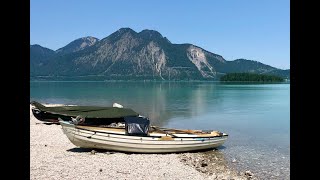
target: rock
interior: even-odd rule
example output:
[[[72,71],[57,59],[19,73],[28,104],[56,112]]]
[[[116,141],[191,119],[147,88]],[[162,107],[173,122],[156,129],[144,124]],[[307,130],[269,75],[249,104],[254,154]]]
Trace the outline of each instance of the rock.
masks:
[[[99,172],[102,172],[102,169],[100,169]]]
[[[46,143],[45,146],[46,147],[47,147]]]
[[[92,154],[94,155],[96,152],[95,150],[92,150],[91,153]]]
[[[253,175],[253,173],[249,171],[245,171],[245,175],[249,177],[252,177]]]
[[[233,163],[237,162],[236,159],[233,159],[232,162]]]
[[[209,165],[205,162],[202,162],[201,165],[201,167],[204,167]]]

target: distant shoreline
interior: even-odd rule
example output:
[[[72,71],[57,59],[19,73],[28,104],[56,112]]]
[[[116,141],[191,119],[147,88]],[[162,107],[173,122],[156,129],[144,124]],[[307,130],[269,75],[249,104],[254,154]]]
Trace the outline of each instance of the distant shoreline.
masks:
[[[284,82],[288,79],[278,76],[274,75],[262,74],[254,73],[250,73],[244,72],[246,73],[228,73],[220,78],[220,81],[225,82],[232,82],[236,81],[247,82],[268,82],[272,83],[277,82]]]

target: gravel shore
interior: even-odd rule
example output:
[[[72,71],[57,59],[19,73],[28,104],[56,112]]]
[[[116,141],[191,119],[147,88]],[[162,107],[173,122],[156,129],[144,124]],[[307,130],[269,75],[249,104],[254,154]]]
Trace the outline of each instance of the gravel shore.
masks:
[[[204,153],[157,154],[129,154],[117,152],[99,151],[92,151],[89,149],[78,148],[71,143],[63,132],[60,125],[52,124],[51,125],[45,124],[35,118],[32,114],[30,105],[30,178],[33,179],[144,179],[193,179],[191,180],[204,179],[254,179],[254,177],[249,177],[248,175],[240,174],[229,169],[221,156],[219,156],[219,151],[215,156],[210,155],[210,158]],[[51,104],[45,106],[55,106]]]

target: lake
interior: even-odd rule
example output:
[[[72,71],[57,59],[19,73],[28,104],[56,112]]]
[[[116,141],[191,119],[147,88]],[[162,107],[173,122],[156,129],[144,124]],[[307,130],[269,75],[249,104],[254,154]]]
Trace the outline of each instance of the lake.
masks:
[[[152,124],[172,128],[212,130],[217,130],[228,133],[229,137],[223,147],[219,149],[225,156],[232,167],[242,171],[249,170],[262,179],[290,179],[290,83],[273,84],[233,83],[207,82],[30,82],[30,101],[35,100],[41,103],[60,104],[111,106],[115,102],[132,109],[141,114],[150,118]]]

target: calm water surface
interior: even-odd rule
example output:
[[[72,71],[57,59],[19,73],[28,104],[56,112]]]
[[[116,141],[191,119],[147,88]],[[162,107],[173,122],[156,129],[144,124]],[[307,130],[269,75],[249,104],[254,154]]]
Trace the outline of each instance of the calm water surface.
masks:
[[[229,134],[229,138],[224,145],[219,150],[224,153],[226,158],[232,167],[242,171],[249,170],[262,179],[290,179],[290,84],[237,84],[213,82],[99,82],[30,82],[30,100],[35,100],[44,103],[64,104],[87,105],[110,106],[115,102],[122,104],[125,107],[132,108],[137,112],[150,118],[153,125],[158,125],[167,127],[178,128],[210,130],[218,130]]]

